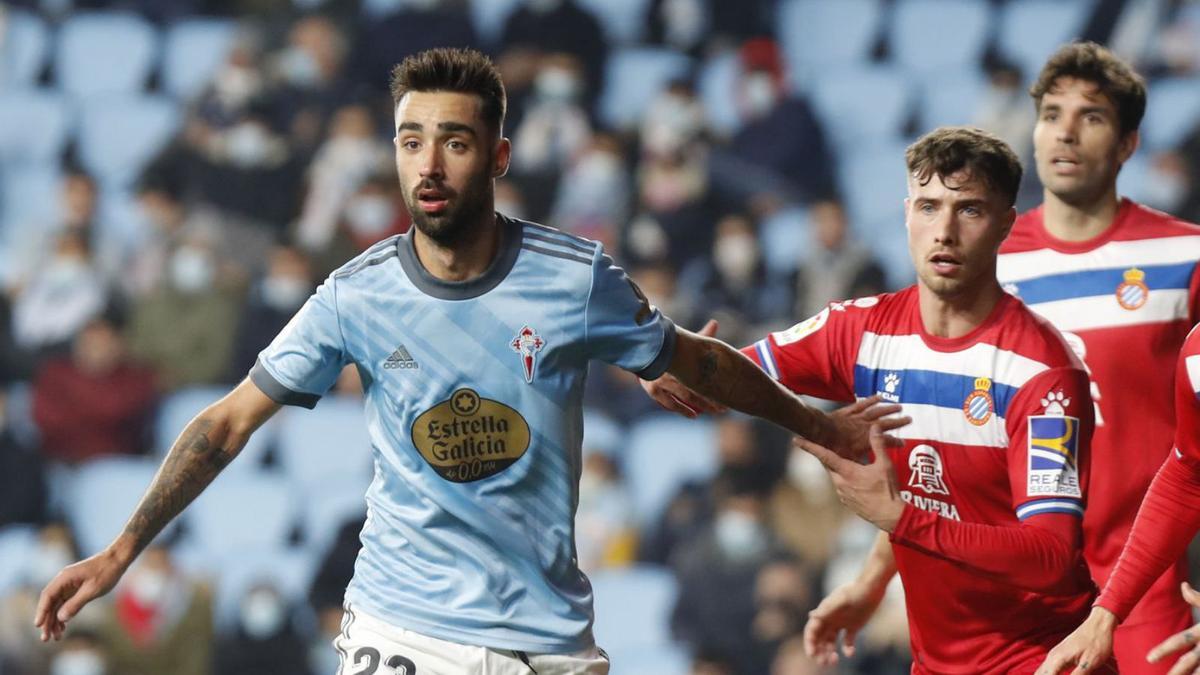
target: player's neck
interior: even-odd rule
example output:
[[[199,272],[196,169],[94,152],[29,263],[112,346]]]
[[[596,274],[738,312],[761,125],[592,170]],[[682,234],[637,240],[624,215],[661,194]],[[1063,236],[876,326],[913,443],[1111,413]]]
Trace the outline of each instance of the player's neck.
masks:
[[[1095,238],[1107,231],[1115,219],[1120,204],[1114,184],[1098,198],[1086,204],[1069,204],[1048,190],[1044,190],[1043,222],[1047,233],[1059,240],[1073,242],[1087,241]]]
[[[473,279],[483,274],[489,267],[498,253],[503,233],[494,212],[489,210],[485,222],[480,223],[474,232],[449,245],[440,244],[414,227],[413,232],[413,244],[419,261],[429,274],[442,281],[461,282]]]
[[[953,339],[967,335],[980,326],[990,315],[1005,294],[993,275],[990,283],[980,284],[978,288],[964,290],[952,296],[945,296],[937,294],[923,284],[918,282],[919,311],[924,330],[929,335],[940,338]]]

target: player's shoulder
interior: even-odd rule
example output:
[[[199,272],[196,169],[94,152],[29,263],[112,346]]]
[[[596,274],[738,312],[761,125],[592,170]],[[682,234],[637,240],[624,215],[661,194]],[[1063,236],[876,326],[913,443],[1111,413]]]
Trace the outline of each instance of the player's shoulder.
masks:
[[[1086,368],[1070,344],[1059,330],[1049,321],[1029,308],[1017,298],[1006,295],[1005,300],[1009,305],[1003,318],[1004,326],[998,347],[1014,353],[1024,358],[1040,363],[1049,369],[1060,368],[1072,368],[1086,372]]]
[[[1122,238],[1143,239],[1174,237],[1186,237],[1195,247],[1200,248],[1200,225],[1186,221],[1146,205],[1127,199],[1122,200],[1123,218],[1130,227],[1122,228]]]
[[[545,261],[556,265],[569,266],[573,264],[582,264],[590,267],[595,261],[596,256],[603,253],[603,247],[599,242],[575,235],[545,224],[512,218],[510,222],[521,233],[521,246],[524,251],[550,259]]]
[[[1001,245],[1000,254],[1019,253],[1038,249],[1043,247],[1044,232],[1043,221],[1043,207],[1041,205],[1017,215],[1009,234]]]
[[[915,301],[915,286],[893,292],[831,302],[816,314],[803,320],[787,329],[771,333],[777,344],[782,346],[796,342],[831,325],[839,335],[856,335],[866,331],[884,334],[900,333],[904,331],[903,321],[911,315],[911,303]]]
[[[358,276],[399,255],[399,246],[404,235],[395,235],[379,241],[335,270],[329,277],[335,280],[342,280]]]

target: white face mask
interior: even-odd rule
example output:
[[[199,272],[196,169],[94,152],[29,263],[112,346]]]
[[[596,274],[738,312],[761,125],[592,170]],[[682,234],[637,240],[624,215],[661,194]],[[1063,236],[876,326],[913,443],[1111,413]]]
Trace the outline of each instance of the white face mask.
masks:
[[[319,82],[320,74],[318,63],[310,53],[303,49],[296,47],[288,47],[279,59],[280,74],[292,85],[306,89],[311,88]]]
[[[45,268],[42,274],[45,281],[51,286],[57,288],[73,286],[83,281],[87,275],[88,265],[83,261],[74,257],[57,257]]]
[[[758,244],[752,236],[746,235],[732,235],[719,238],[714,247],[714,263],[722,275],[736,284],[743,285],[749,281],[753,275],[758,261]]]
[[[273,309],[283,312],[288,312],[298,309],[312,293],[308,282],[301,278],[269,276],[263,279],[261,286],[262,297],[265,304]]]
[[[104,675],[106,669],[102,657],[94,652],[85,650],[74,650],[61,653],[53,659],[50,669],[50,675]]]
[[[207,290],[212,286],[214,274],[213,263],[210,256],[206,253],[191,247],[184,247],[175,252],[171,260],[170,267],[170,278],[175,288],[186,293],[197,293]]]
[[[744,80],[743,99],[746,110],[751,117],[759,117],[770,111],[774,106],[778,97],[773,79],[769,74],[757,73],[749,76]]]
[[[761,523],[750,515],[734,510],[726,510],[720,512],[714,525],[714,531],[717,545],[730,560],[747,560],[760,554],[766,549],[768,542],[767,534]]]
[[[395,219],[395,206],[392,200],[382,196],[374,195],[365,195],[351,198],[345,208],[345,216],[347,225],[355,235],[362,237],[371,237],[383,234],[388,231]]]
[[[255,640],[263,640],[279,633],[283,625],[285,617],[285,611],[282,603],[276,594],[269,591],[259,590],[251,593],[242,604],[241,611],[241,618],[242,626],[248,635]]]
[[[581,87],[578,77],[569,71],[561,68],[550,67],[542,70],[537,76],[535,82],[535,89],[538,95],[542,100],[565,103],[573,101],[578,94]]]
[[[1152,167],[1149,180],[1145,181],[1142,198],[1148,206],[1167,212],[1174,212],[1187,195],[1190,188],[1189,182],[1186,176],[1174,171],[1165,171]]]
[[[217,98],[228,108],[240,108],[261,90],[261,78],[255,70],[240,66],[228,66],[219,72],[214,82],[214,91]]]
[[[226,152],[231,162],[235,165],[242,168],[250,168],[263,164],[271,149],[271,139],[269,135],[259,124],[250,122],[242,122],[225,133],[225,144]]]
[[[142,606],[157,606],[165,596],[169,581],[168,575],[158,570],[142,569],[134,577],[129,580],[131,594]]]
[[[792,485],[799,489],[808,502],[819,502],[831,493],[832,484],[819,460],[805,451],[794,449],[790,453],[787,465],[787,476]]]

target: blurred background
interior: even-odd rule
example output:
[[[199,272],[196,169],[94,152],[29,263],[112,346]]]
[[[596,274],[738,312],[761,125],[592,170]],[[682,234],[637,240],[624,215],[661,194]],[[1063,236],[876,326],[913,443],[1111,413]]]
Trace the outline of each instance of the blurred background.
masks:
[[[1034,111],[1026,90],[1046,55],[1074,36],[1101,41],[1135,63],[1152,83],[1141,148],[1120,174],[1122,193],[1193,221],[1200,218],[1200,3],[1157,0],[11,0],[0,7],[0,514],[0,673],[6,675],[329,674],[336,668],[342,592],[352,570],[373,465],[354,370],[312,411],[286,409],[256,434],[244,452],[138,563],[112,594],[83,613],[60,645],[40,646],[31,623],[36,593],[62,565],[100,550],[121,528],[172,442],[189,418],[228,390],[328,272],[380,239],[409,228],[392,163],[389,68],[407,55],[433,46],[475,46],[494,56],[508,86],[512,171],[497,186],[497,210],[603,241],[665,313],[692,330],[718,317],[723,339],[738,345],[797,322],[830,301],[891,290],[912,281],[903,225],[903,149],[916,135],[942,124],[976,124],[998,133],[1028,159]],[[595,586],[598,640],[614,658],[613,674],[798,675],[817,672],[796,641],[808,612],[830,589],[854,576],[875,532],[840,509],[819,463],[790,450],[785,433],[736,415],[690,421],[660,413],[628,374],[595,365],[589,379],[583,473],[577,527],[579,560]],[[839,673],[907,673],[907,631],[898,584]],[[1041,189],[1030,174],[1018,206],[1036,205]]]

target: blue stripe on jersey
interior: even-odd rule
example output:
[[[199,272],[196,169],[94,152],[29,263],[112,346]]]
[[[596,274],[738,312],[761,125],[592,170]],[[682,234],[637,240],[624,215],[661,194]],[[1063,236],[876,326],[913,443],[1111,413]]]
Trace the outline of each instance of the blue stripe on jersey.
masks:
[[[542,231],[531,228],[527,228],[524,234],[524,239],[529,240],[535,240],[564,247],[578,253],[581,253],[590,257],[594,253],[594,249],[582,245],[577,243],[551,236],[547,233],[543,235]]]
[[[1091,270],[1048,275],[1017,282],[1020,297],[1027,305],[1075,298],[1111,295],[1124,280],[1123,274],[1130,266],[1098,270]],[[1196,263],[1190,261],[1184,263],[1139,267],[1146,275],[1144,281],[1151,290],[1166,289],[1188,289]]]
[[[779,380],[779,373],[770,350],[770,346],[765,338],[755,343],[755,349],[764,370],[774,379]]]
[[[546,225],[525,221],[521,221],[525,226],[525,233],[536,232],[541,234],[554,236],[562,239],[564,244],[570,242],[583,248],[589,253],[594,253],[595,249],[595,242],[589,240],[578,236]]]
[[[1051,499],[1040,499],[1027,502],[1016,508],[1017,519],[1024,520],[1033,516],[1048,513],[1065,513],[1079,516],[1083,515],[1084,511],[1081,501],[1077,499],[1060,497]]]
[[[975,377],[924,370],[907,370],[873,369],[857,364],[854,371],[855,395],[860,398],[872,396],[881,391],[887,391],[885,380],[892,373],[899,377],[898,391],[901,403],[922,404],[952,409],[961,410],[967,398],[975,389]],[[1016,387],[993,381],[988,392],[993,401],[994,413],[1000,417],[1006,417],[1007,406],[1018,391]],[[976,400],[986,403],[984,399],[980,398]]]

